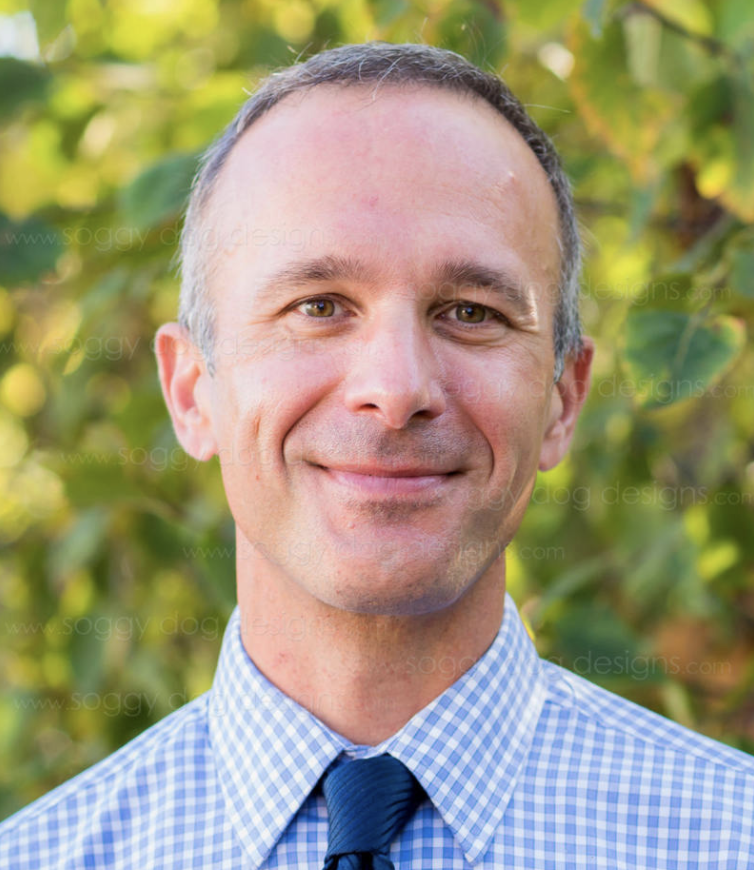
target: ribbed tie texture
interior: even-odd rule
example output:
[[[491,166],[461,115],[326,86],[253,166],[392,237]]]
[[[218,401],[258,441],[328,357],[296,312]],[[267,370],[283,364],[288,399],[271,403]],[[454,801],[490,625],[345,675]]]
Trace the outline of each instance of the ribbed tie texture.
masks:
[[[325,774],[322,787],[329,814],[329,837],[323,870],[395,870],[388,856],[390,845],[414,812],[424,795],[422,788],[404,764],[390,755],[383,755],[369,759],[360,759],[338,765]]]

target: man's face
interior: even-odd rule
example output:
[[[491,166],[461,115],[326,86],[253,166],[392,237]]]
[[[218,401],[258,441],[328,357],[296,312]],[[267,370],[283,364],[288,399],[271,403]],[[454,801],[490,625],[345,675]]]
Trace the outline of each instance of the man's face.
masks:
[[[258,567],[273,582],[288,583],[330,605],[352,611],[379,613],[429,613],[456,602],[495,562],[518,528],[538,469],[555,465],[564,449],[554,433],[563,406],[552,382],[554,365],[552,324],[559,264],[558,221],[554,196],[542,168],[516,131],[483,101],[431,88],[371,90],[322,86],[285,99],[245,133],[224,167],[207,219],[222,241],[211,288],[217,311],[216,374],[202,378],[213,448],[219,455],[229,507]]]

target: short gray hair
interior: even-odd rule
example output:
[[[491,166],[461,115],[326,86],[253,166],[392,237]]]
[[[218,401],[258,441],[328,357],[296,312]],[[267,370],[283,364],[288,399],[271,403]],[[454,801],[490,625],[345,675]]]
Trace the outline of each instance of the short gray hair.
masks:
[[[556,198],[559,217],[560,275],[554,323],[555,382],[562,374],[566,357],[581,350],[581,332],[579,310],[579,280],[581,264],[581,244],[570,185],[557,153],[549,138],[529,116],[522,105],[498,75],[484,72],[463,57],[451,51],[422,44],[394,44],[375,41],[370,43],[346,45],[325,51],[268,76],[242,106],[233,120],[203,155],[191,188],[179,250],[181,281],[179,321],[205,356],[209,373],[213,373],[216,314],[209,288],[212,267],[203,238],[202,224],[220,172],[233,148],[250,125],[288,95],[324,84],[357,85],[368,83],[401,85],[424,84],[481,97],[500,113],[521,135],[544,169]]]

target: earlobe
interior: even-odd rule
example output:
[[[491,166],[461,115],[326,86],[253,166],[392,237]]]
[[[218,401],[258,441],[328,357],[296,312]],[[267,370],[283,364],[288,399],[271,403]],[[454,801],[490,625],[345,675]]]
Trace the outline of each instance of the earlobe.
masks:
[[[564,457],[571,442],[579,415],[589,392],[591,377],[591,367],[594,351],[594,344],[591,338],[583,337],[581,351],[567,360],[563,374],[558,382],[553,385],[553,394],[551,399],[550,416],[543,440],[538,467],[540,471],[546,471],[556,466]]]
[[[160,327],[155,338],[155,348],[162,392],[172,420],[177,439],[185,451],[196,460],[205,461],[217,453],[217,445],[212,424],[208,385],[209,378],[202,354],[189,338],[185,330],[177,323],[168,323]]]

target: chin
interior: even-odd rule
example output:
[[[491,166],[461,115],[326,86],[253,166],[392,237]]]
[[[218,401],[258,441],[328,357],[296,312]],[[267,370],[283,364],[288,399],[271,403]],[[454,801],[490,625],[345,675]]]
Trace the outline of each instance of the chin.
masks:
[[[444,584],[437,584],[437,572],[428,577],[425,563],[422,567],[422,576],[414,576],[405,572],[392,571],[386,575],[376,573],[373,568],[363,572],[356,570],[348,572],[348,581],[344,583],[340,578],[328,583],[322,583],[323,575],[321,575],[315,595],[324,603],[337,609],[355,613],[388,616],[415,616],[437,612],[451,606],[463,595],[464,589],[460,589],[446,576]]]

